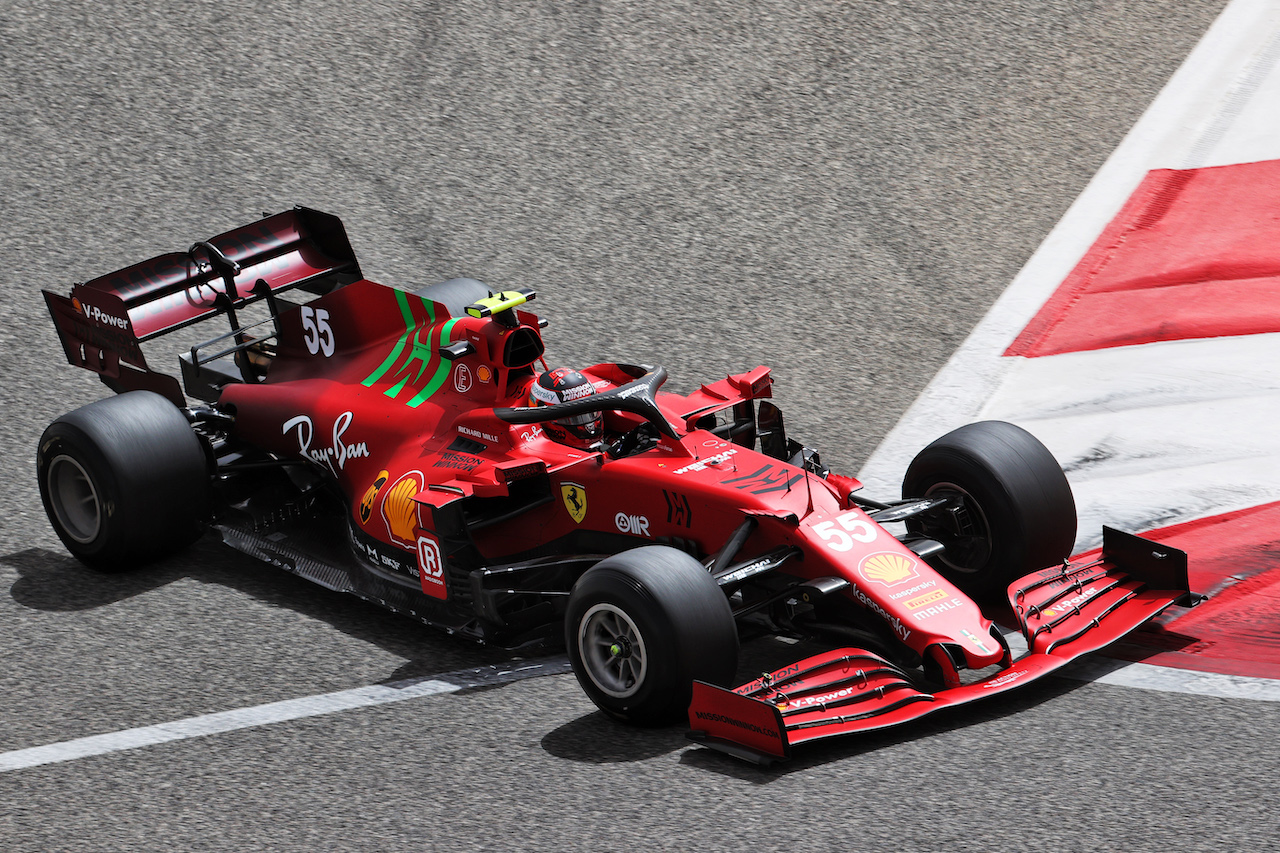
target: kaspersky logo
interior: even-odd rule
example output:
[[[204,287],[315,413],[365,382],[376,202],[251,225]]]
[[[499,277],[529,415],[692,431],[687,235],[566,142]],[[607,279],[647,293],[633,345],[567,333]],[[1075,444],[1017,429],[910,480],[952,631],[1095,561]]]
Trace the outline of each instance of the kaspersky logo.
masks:
[[[99,324],[120,329],[127,329],[129,320],[103,312],[100,308],[83,303],[77,298],[73,298],[72,303],[74,308],[88,319]]]

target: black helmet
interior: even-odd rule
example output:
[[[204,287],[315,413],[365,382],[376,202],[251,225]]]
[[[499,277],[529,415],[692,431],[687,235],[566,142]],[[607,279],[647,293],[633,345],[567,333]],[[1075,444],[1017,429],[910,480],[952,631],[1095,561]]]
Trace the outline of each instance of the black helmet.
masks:
[[[566,368],[558,368],[541,374],[530,388],[530,406],[554,405],[582,399],[596,393],[594,387],[586,377],[578,371]],[[588,448],[601,440],[603,435],[602,414],[598,411],[579,414],[544,423],[543,428],[547,436],[557,442],[580,448]]]

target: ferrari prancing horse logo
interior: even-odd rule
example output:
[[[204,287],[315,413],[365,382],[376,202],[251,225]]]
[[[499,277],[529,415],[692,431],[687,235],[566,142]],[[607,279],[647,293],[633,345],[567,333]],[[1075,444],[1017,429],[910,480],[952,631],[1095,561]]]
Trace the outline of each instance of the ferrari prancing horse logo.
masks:
[[[563,501],[568,513],[575,522],[580,524],[584,520],[587,509],[587,498],[585,490],[581,485],[569,482],[563,482],[560,487]]]

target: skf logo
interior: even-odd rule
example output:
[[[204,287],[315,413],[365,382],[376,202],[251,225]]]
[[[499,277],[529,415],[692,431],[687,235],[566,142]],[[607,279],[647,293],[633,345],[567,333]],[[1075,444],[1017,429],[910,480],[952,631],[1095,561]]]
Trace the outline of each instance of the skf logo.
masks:
[[[362,525],[366,524],[371,516],[372,512],[372,507],[377,495],[389,477],[389,472],[383,469],[362,498],[359,509],[360,520]]]
[[[581,485],[565,481],[561,486],[562,500],[571,518],[579,524],[584,520],[587,510],[587,498],[585,490]]]
[[[622,512],[618,512],[615,517],[615,525],[619,531],[625,534],[632,534],[640,536],[649,537],[649,521],[646,516],[630,515]]]
[[[901,554],[890,552],[883,552],[868,556],[859,564],[858,571],[866,580],[875,582],[891,587],[918,577],[913,560]]]

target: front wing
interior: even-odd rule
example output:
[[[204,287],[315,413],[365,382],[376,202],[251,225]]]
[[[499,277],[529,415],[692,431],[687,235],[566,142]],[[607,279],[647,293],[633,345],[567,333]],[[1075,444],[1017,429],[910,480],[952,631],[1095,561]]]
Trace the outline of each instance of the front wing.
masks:
[[[1158,543],[1104,527],[1104,544],[1100,557],[1032,573],[1009,586],[1009,604],[1029,650],[1010,665],[973,683],[932,693],[920,688],[918,675],[900,669],[872,651],[856,648],[836,649],[799,661],[732,690],[695,681],[689,715],[691,739],[748,761],[767,764],[787,758],[794,744],[899,725],[945,708],[992,696],[1028,683],[1125,636],[1173,604],[1193,605],[1200,599],[1188,590],[1186,553]]]

